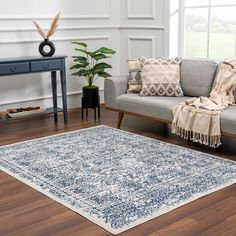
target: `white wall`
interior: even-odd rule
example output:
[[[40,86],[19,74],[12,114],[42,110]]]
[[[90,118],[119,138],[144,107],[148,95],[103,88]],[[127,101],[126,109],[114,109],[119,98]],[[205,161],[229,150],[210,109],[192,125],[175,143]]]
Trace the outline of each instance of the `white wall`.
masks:
[[[102,46],[110,47],[118,51],[109,62],[114,66],[111,72],[114,75],[123,75],[127,74],[127,70],[126,59],[142,56],[152,57],[168,55],[168,41],[167,37],[168,29],[168,22],[164,15],[167,5],[168,0],[76,0],[7,0],[2,3],[0,9],[0,57],[14,57],[33,56],[38,55],[38,45],[41,40],[33,25],[31,20],[36,19],[46,30],[49,27],[52,17],[61,10],[60,26],[52,40],[56,46],[56,54],[68,55],[67,69],[72,65],[71,55],[76,55],[70,42],[77,39],[88,43],[92,50]],[[41,104],[45,106],[51,106],[51,97],[50,74],[46,73],[38,74],[4,77],[0,77],[0,110],[5,109],[7,107],[24,106],[30,104]],[[83,79],[74,78],[70,76],[70,71],[67,70],[68,90],[68,102],[70,108],[80,106],[81,87],[86,83]],[[97,83],[100,87],[102,95],[103,85],[103,81],[101,78]]]

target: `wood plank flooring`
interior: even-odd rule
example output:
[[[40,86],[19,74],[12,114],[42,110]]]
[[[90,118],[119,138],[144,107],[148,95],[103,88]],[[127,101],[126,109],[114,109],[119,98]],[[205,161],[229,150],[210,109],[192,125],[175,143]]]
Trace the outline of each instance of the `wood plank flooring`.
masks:
[[[0,172],[0,235],[9,236],[46,236],[50,235],[61,236],[107,236],[111,234],[72,211],[3,172]],[[120,234],[122,236],[213,236],[236,236],[236,184],[202,198],[143,224]],[[81,121],[81,111],[77,109],[69,112],[69,126],[64,126],[62,116],[59,117],[59,123],[55,125],[52,116],[42,117],[10,123],[0,124],[0,145],[4,145],[17,142],[46,136],[50,135],[89,127],[102,124],[110,126],[116,127],[117,114],[106,110],[102,107],[102,116],[100,121],[93,121],[92,110],[89,119]],[[225,158],[231,159],[236,161],[236,141],[227,137],[223,138],[224,145],[221,151],[208,148],[195,144],[189,146],[186,141],[178,138],[170,134],[167,130],[165,126],[154,122],[130,116],[125,116],[121,128],[136,133],[171,143],[216,155]]]

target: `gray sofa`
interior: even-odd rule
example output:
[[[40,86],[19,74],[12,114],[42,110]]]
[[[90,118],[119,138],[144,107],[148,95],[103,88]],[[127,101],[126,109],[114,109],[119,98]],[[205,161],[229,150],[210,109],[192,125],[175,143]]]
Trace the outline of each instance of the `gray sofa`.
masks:
[[[218,63],[212,60],[192,59],[182,59],[181,66],[181,84],[185,97],[163,97],[153,96],[143,97],[136,93],[127,93],[127,77],[119,77],[106,79],[104,87],[105,102],[106,108],[115,111],[119,113],[117,126],[120,127],[124,114],[129,114],[156,120],[165,123],[171,123],[173,118],[172,111],[175,106],[187,99],[191,97],[209,96],[212,87],[214,82],[215,75],[217,71]],[[221,124],[222,134],[236,138],[236,106],[232,105],[222,112],[221,119]]]

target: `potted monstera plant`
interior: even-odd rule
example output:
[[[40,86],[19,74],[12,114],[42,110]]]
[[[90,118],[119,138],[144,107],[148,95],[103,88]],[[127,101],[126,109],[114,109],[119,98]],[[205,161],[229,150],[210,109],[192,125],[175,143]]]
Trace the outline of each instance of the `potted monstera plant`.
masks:
[[[115,54],[115,51],[109,48],[102,47],[97,50],[93,51],[88,51],[88,45],[83,42],[76,41],[71,43],[75,44],[77,47],[74,49],[81,54],[73,57],[74,61],[74,65],[69,69],[73,70],[72,76],[85,77],[87,81],[87,85],[83,87],[83,97],[86,102],[86,108],[90,107],[95,108],[98,102],[99,92],[99,88],[95,85],[95,81],[100,77],[106,78],[112,76],[105,70],[112,68],[112,66],[104,62],[104,60],[110,58],[112,54]]]

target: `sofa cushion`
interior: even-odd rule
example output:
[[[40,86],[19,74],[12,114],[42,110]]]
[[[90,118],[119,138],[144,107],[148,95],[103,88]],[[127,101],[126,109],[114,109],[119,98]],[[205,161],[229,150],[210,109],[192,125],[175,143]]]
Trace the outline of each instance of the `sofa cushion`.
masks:
[[[172,121],[173,117],[172,112],[172,110],[175,106],[189,98],[190,97],[165,97],[151,96],[143,97],[137,94],[125,94],[118,96],[116,99],[116,105],[117,109],[118,109],[139,114],[148,116],[155,117],[168,121]]]
[[[232,105],[234,106],[230,106],[222,112],[221,117],[221,128],[222,132],[230,134],[236,135],[236,105]]]
[[[195,97],[204,96],[206,97],[209,96],[211,91],[215,76],[217,67],[218,65],[216,61],[204,59],[182,59],[181,68],[180,67],[181,79],[181,85],[185,96],[191,96]]]
[[[159,118],[171,122],[173,118],[172,109],[180,103],[190,98],[191,97],[159,97],[155,96],[147,97],[143,97],[137,94],[123,94],[116,98],[116,108],[124,111],[131,112],[139,114]],[[229,107],[221,113],[221,128],[222,132],[230,134],[236,135],[236,105],[229,106]]]

